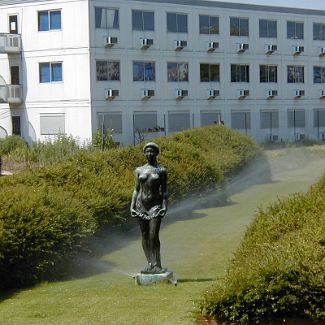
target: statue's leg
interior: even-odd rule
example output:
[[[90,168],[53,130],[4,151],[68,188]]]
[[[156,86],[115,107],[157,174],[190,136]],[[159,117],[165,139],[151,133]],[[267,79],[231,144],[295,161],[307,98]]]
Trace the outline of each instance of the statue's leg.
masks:
[[[151,261],[151,257],[149,239],[149,222],[148,220],[144,220],[140,218],[137,218],[139,223],[142,235],[142,245],[144,253],[148,262],[148,268]]]
[[[150,220],[149,227],[149,244],[151,255],[151,262],[154,268],[157,267],[155,268],[161,269],[160,245],[159,234],[161,221],[161,217],[157,217]]]

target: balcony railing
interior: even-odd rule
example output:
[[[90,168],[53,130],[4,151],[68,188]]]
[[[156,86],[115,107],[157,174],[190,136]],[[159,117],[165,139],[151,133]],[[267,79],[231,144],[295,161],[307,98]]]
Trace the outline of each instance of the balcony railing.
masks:
[[[0,33],[0,53],[17,53],[21,52],[21,38],[19,34]]]
[[[0,103],[19,104],[22,102],[21,86],[19,85],[0,85]]]

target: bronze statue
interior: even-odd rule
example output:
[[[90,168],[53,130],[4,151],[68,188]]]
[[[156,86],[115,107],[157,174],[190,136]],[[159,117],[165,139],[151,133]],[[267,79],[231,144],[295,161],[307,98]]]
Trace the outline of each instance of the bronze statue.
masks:
[[[147,164],[135,169],[135,186],[132,198],[131,207],[131,216],[138,219],[142,235],[142,246],[148,263],[147,267],[140,273],[153,274],[165,273],[167,269],[161,267],[160,246],[159,234],[161,219],[165,216],[167,209],[167,173],[165,168],[157,162],[157,156],[159,153],[159,147],[156,143],[150,142],[144,146],[143,151],[147,159]]]

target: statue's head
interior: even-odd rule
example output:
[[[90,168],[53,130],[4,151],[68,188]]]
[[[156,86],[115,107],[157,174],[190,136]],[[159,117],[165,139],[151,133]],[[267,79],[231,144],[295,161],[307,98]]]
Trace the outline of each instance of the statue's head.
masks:
[[[152,142],[148,142],[150,143],[146,143],[143,148],[143,152],[145,153],[147,148],[149,148],[153,149],[156,153],[157,156],[159,153],[159,147],[156,143]]]

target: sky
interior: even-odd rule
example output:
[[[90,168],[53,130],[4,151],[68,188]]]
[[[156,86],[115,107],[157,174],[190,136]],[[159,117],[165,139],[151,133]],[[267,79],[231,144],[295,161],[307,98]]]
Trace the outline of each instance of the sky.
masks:
[[[242,3],[253,4],[262,5],[275,6],[290,7],[297,8],[312,9],[325,10],[325,0],[207,0],[210,1],[221,2]]]

